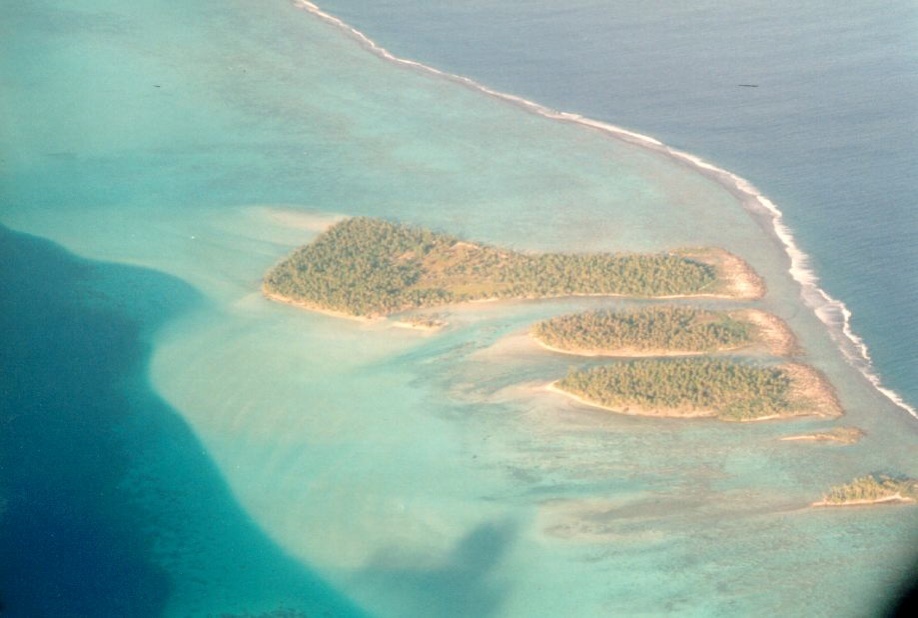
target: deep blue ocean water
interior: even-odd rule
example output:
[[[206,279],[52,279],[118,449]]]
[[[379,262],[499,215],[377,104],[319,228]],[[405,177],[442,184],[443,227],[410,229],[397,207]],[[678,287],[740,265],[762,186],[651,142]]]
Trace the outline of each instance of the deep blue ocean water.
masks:
[[[359,614],[356,604],[380,616],[695,614],[863,614],[874,611],[901,583],[918,528],[910,507],[828,512],[805,508],[826,486],[872,470],[917,474],[912,422],[849,371],[820,325],[797,301],[774,246],[722,189],[665,159],[489,101],[478,92],[381,62],[341,33],[285,2],[79,0],[66,6],[37,0],[4,8],[0,26],[0,239],[0,614],[14,616],[283,616]],[[359,3],[340,0],[327,6],[392,50],[534,100],[646,132],[750,178],[783,209],[830,291],[849,305],[885,380],[914,401],[914,212],[911,208],[915,78],[906,70],[915,52],[911,8],[730,4],[659,5],[654,12],[602,2]],[[868,429],[862,443],[846,448],[778,442],[782,435],[833,426],[822,419],[741,427],[618,417],[568,407],[531,388],[565,371],[570,362],[527,349],[525,330],[534,320],[584,306],[575,300],[454,310],[453,328],[432,337],[328,319],[264,302],[257,292],[263,270],[328,223],[330,214],[369,214],[406,219],[497,242],[569,249],[723,241],[773,278],[772,296],[764,301],[797,329],[812,360],[835,380],[849,413],[842,421]]]
[[[907,1],[877,3],[791,2],[656,2],[651,5],[589,0],[560,1],[476,0],[454,3],[413,0],[331,0],[319,4],[399,56],[414,59],[560,110],[574,112],[647,134],[720,165],[752,182],[781,208],[829,294],[842,300],[853,312],[853,329],[866,340],[880,377],[914,406],[918,401],[918,315],[911,307],[918,297],[918,176],[912,172],[918,155],[918,37],[918,5]]]
[[[195,600],[182,611],[200,614],[309,610],[317,615],[362,615],[303,565],[286,556],[240,511],[200,445],[177,414],[150,390],[146,376],[150,336],[166,321],[202,301],[195,291],[178,280],[142,269],[89,262],[70,255],[48,242],[0,228],[0,329],[3,381],[0,393],[0,492],[0,609],[3,616],[162,616],[174,595],[185,594]],[[178,578],[189,591],[176,591]]]

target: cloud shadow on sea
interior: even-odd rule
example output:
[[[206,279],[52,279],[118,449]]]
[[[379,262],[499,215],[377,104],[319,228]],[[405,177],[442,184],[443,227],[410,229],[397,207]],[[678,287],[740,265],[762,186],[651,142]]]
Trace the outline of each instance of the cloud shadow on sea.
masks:
[[[369,587],[376,594],[390,599],[398,615],[427,616],[474,616],[482,618],[499,615],[508,591],[506,584],[502,584],[496,574],[502,559],[517,538],[518,526],[510,522],[492,522],[479,525],[460,539],[440,566],[404,566],[398,555],[400,551],[395,548],[379,552],[357,579],[361,587]]]

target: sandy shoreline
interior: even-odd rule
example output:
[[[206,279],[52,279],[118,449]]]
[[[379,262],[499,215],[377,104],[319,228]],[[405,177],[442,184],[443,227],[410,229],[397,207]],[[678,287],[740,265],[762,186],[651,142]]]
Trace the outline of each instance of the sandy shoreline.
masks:
[[[760,298],[765,292],[764,284],[752,268],[740,258],[721,249],[714,248],[701,251],[692,251],[678,252],[679,255],[714,265],[718,272],[718,283],[727,286],[729,292],[649,296],[626,294],[600,293],[578,293],[538,296],[500,297],[488,297],[453,303],[415,308],[425,309],[468,304],[498,303],[520,301],[554,300],[568,298],[592,298],[596,297],[638,299],[671,300],[702,298],[710,298],[730,300],[744,300]],[[268,290],[264,281],[262,285],[262,293],[267,299],[325,315],[367,322],[377,321],[386,318],[388,314],[369,316],[357,316],[341,311],[324,308],[316,304],[294,299]],[[412,310],[405,308],[391,313]],[[406,323],[397,326],[409,327]],[[769,316],[783,324],[778,318]],[[762,317],[763,325],[766,320]]]
[[[842,352],[850,359],[865,362],[860,372],[884,396],[913,417],[918,419],[918,411],[902,398],[900,394],[883,385],[881,378],[872,368],[866,342],[852,329],[850,312],[844,302],[832,296],[817,284],[819,280],[809,263],[809,256],[801,249],[793,232],[784,219],[784,212],[748,180],[692,154],[667,145],[653,137],[606,122],[595,120],[575,113],[556,110],[517,95],[497,91],[468,77],[447,72],[419,62],[396,56],[361,32],[308,0],[292,0],[295,6],[340,29],[374,55],[388,61],[446,79],[498,99],[535,115],[596,130],[616,139],[662,155],[691,168],[720,185],[739,200],[752,217],[770,229],[790,261],[789,275],[802,287],[804,303],[834,334],[838,333],[853,345],[856,351],[851,353],[842,346]],[[842,326],[836,332],[836,322]]]
[[[721,248],[712,247],[710,248],[683,250],[676,253],[681,256],[711,265],[717,270],[719,282],[727,288],[722,297],[749,300],[762,298],[767,290],[763,280],[745,260]]]
[[[581,349],[577,348],[567,349],[557,348],[545,342],[530,331],[529,337],[540,347],[551,352],[574,356],[591,357],[626,358],[671,357],[699,356],[709,354],[709,352],[686,351],[655,349],[642,350],[630,348],[608,349]],[[732,348],[729,350],[736,350],[742,348]]]
[[[438,320],[430,324],[406,320],[393,320],[389,322],[393,327],[411,330],[415,330],[430,333],[438,331],[446,327],[448,324],[447,322]]]
[[[634,416],[673,418],[713,418],[718,414],[712,410],[687,410],[665,409],[649,409],[636,406],[628,406],[623,409],[606,406],[586,399],[557,387],[555,380],[541,388],[548,392],[561,395],[580,404],[590,407],[625,415]]]
[[[825,500],[818,501],[811,504],[814,507],[848,507],[867,506],[883,504],[893,504],[897,503],[904,504],[916,503],[915,499],[897,493],[892,495],[874,499],[865,499],[853,500],[842,502],[832,502]]]
[[[755,328],[759,341],[752,343],[752,347],[758,344],[764,345],[769,352],[776,356],[792,356],[800,353],[798,340],[789,327],[783,320],[772,314],[758,309],[746,309],[728,313],[730,317],[751,323]]]
[[[777,356],[787,356],[800,352],[796,337],[784,321],[769,313],[754,309],[728,312],[729,317],[750,323],[755,329],[759,339],[746,344],[709,351],[673,350],[669,349],[642,349],[630,348],[604,349],[558,348],[547,343],[532,332],[528,334],[536,344],[547,351],[569,355],[588,357],[633,358],[658,357],[678,357],[699,356],[749,350],[762,346],[771,354]]]
[[[378,323],[386,318],[381,317],[358,316],[339,311],[323,308],[308,302],[295,300],[285,296],[268,291],[263,284],[262,289],[263,296],[268,300],[292,306],[331,317],[347,319],[365,324]]]
[[[787,364],[780,367],[789,373],[791,380],[791,396],[794,408],[789,412],[747,419],[720,418],[718,411],[686,408],[663,408],[649,409],[634,405],[625,405],[617,407],[607,406],[566,391],[557,386],[559,380],[550,383],[543,387],[545,391],[561,395],[582,405],[625,415],[670,418],[714,418],[726,422],[739,422],[744,423],[774,420],[785,420],[806,416],[839,417],[843,412],[832,387],[820,372],[810,367],[797,364]]]
[[[794,405],[808,409],[793,416],[802,416],[811,415],[827,417],[837,417],[843,415],[843,410],[837,396],[834,388],[820,371],[810,366],[797,363],[788,363],[780,366],[789,374],[792,384],[791,396],[794,400]]]
[[[854,427],[840,427],[828,431],[788,436],[778,439],[782,441],[825,442],[832,442],[845,445],[856,444],[865,434],[864,430]]]
[[[445,321],[438,321],[434,324],[426,324],[404,320],[391,320],[384,316],[358,316],[339,311],[322,308],[309,302],[295,300],[269,291],[263,287],[262,292],[263,297],[271,301],[276,302],[323,315],[336,318],[341,318],[364,324],[378,324],[385,323],[393,327],[408,330],[414,330],[428,333],[435,332],[442,329],[448,325]]]

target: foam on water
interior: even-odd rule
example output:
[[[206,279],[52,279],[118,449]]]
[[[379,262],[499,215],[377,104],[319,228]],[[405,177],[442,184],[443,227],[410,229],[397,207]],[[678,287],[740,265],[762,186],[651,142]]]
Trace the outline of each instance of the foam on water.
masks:
[[[819,286],[819,277],[811,266],[811,259],[799,246],[780,209],[747,180],[711,164],[698,157],[667,147],[668,153],[689,161],[701,170],[712,173],[727,186],[732,185],[745,196],[744,203],[749,207],[768,214],[776,237],[780,240],[790,260],[789,274],[801,285],[801,295],[806,303],[827,327],[847,359],[862,373],[875,388],[899,407],[918,419],[918,411],[894,391],[883,386],[881,379],[874,369],[866,342],[855,333],[851,325],[852,313],[841,300],[834,298]]]
[[[154,268],[192,285],[203,302],[168,321],[149,341],[151,359],[142,376],[190,431],[240,507],[276,545],[380,616],[633,614],[668,611],[709,615],[786,614],[802,607],[855,615],[901,574],[902,537],[911,531],[905,510],[823,514],[800,508],[831,484],[889,465],[915,475],[910,418],[899,414],[849,367],[816,317],[801,307],[779,242],[763,242],[762,222],[739,207],[738,195],[685,159],[659,156],[665,147],[637,134],[603,137],[616,128],[495,94],[487,98],[459,78],[435,79],[379,61],[336,30],[278,0],[270,7],[202,0],[181,5],[208,9],[194,19],[170,14],[168,1],[143,5],[112,4],[118,11],[166,21],[123,37],[118,64],[103,56],[80,66],[90,76],[97,63],[120,68],[129,81],[139,74],[127,53],[146,35],[150,73],[175,73],[187,86],[149,104],[151,140],[111,149],[101,136],[97,160],[76,145],[71,163],[36,156],[24,165],[18,151],[39,155],[48,149],[25,140],[11,155],[10,205],[1,215],[13,227],[53,239],[81,256]],[[565,299],[448,308],[450,327],[433,335],[335,319],[268,302],[257,292],[262,273],[286,253],[310,239],[337,216],[322,213],[391,217],[498,244],[565,250],[661,249],[686,244],[717,244],[747,257],[769,282],[770,294],[755,304],[790,321],[813,363],[835,378],[852,421],[869,434],[855,447],[807,446],[778,441],[785,434],[834,425],[823,419],[743,426],[622,417],[579,409],[531,387],[563,375],[573,361],[518,345],[531,323],[563,311],[642,304],[618,299]],[[171,570],[187,601],[201,600],[199,615],[235,609],[211,606],[196,584],[222,581],[200,568]],[[161,292],[130,278],[123,288],[138,308],[155,315]],[[162,57],[162,37],[185,27],[203,47]],[[187,116],[191,109],[201,118],[178,131],[190,143],[175,152],[165,115]],[[18,113],[54,130],[58,116],[33,112],[48,97],[36,96]],[[163,480],[179,483],[188,475],[165,451]],[[233,556],[239,539],[216,536],[217,555]],[[250,68],[245,74],[225,60],[230,45]],[[230,560],[214,559],[213,568],[247,576]],[[150,502],[185,517],[162,496],[150,495]],[[258,594],[268,598],[284,593],[282,582]],[[68,40],[61,56],[79,58]],[[192,615],[178,603],[169,615]],[[105,41],[85,36],[94,49]],[[767,576],[769,593],[756,588]]]
[[[718,181],[727,189],[739,194],[745,207],[755,213],[769,216],[774,234],[779,239],[790,262],[789,273],[800,286],[802,298],[829,330],[845,356],[875,388],[897,406],[918,420],[918,410],[906,402],[899,394],[883,385],[881,378],[873,367],[867,344],[851,327],[851,312],[841,300],[834,298],[819,286],[819,277],[812,268],[810,258],[799,246],[790,228],[786,225],[782,211],[750,182],[699,157],[668,146],[656,139],[609,123],[591,119],[578,114],[555,110],[519,96],[494,90],[468,77],[452,74],[414,60],[400,58],[378,44],[365,34],[307,0],[293,0],[294,5],[345,31],[369,51],[386,60],[452,80],[491,96],[516,105],[528,111],[548,118],[577,124],[599,130],[609,135],[686,162]]]

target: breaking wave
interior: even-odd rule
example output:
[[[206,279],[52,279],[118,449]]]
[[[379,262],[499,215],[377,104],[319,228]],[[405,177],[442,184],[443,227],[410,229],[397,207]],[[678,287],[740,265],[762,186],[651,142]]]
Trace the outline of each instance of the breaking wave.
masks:
[[[361,32],[308,0],[292,0],[294,5],[341,29],[369,51],[386,60],[453,81],[547,118],[592,128],[627,142],[664,154],[688,164],[707,176],[713,178],[742,201],[743,205],[754,214],[763,215],[770,221],[774,235],[781,243],[790,261],[789,273],[800,286],[803,300],[826,326],[848,361],[882,394],[913,417],[918,418],[918,411],[893,390],[884,386],[872,363],[868,347],[862,338],[854,332],[851,326],[851,312],[843,302],[831,296],[819,286],[819,278],[810,265],[810,258],[798,245],[792,231],[785,223],[782,211],[746,179],[714,165],[699,157],[668,146],[656,139],[612,124],[587,118],[578,114],[555,110],[519,96],[494,90],[467,77],[450,73],[416,61],[396,56]]]

